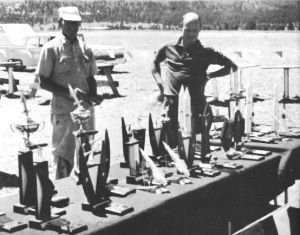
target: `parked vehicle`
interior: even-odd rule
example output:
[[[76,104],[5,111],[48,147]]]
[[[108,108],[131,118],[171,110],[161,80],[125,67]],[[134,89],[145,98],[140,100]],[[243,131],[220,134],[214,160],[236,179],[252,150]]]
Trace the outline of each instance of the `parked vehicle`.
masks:
[[[42,46],[47,42],[51,40],[58,35],[58,32],[52,31],[54,32],[38,33],[34,32],[30,25],[26,24],[0,24],[0,30],[4,35],[8,43],[4,45],[0,45],[0,61],[15,61],[19,62],[19,66],[16,67],[15,70],[23,70],[27,68],[35,68],[37,64]],[[97,65],[100,71],[102,66],[106,66],[112,69],[115,65],[126,62],[125,53],[123,48],[118,46],[89,45],[92,49],[96,59]],[[84,41],[84,36],[81,32],[77,35]]]

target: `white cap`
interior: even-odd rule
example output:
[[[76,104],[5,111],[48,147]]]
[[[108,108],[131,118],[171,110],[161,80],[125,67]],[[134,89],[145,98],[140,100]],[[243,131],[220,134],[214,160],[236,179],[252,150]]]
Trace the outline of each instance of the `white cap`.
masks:
[[[79,13],[79,11],[77,7],[73,7],[71,6],[69,7],[63,7],[59,8],[59,18],[62,18],[63,20],[70,21],[81,21],[81,17]]]

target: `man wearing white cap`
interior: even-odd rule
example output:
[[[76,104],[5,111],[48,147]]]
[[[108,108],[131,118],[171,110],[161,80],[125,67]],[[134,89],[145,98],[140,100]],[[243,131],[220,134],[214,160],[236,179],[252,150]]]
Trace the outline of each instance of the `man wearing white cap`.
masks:
[[[81,17],[77,7],[61,7],[59,10],[59,23],[62,29],[62,34],[45,44],[41,52],[36,72],[40,75],[40,86],[53,94],[51,105],[51,120],[53,128],[52,139],[53,154],[56,165],[56,177],[57,179],[69,176],[74,166],[75,137],[72,133],[78,129],[78,124],[73,123],[70,114],[76,107],[69,93],[68,84],[70,84],[75,90],[77,97],[82,100],[82,104],[85,108],[90,110],[92,114],[90,119],[86,124],[86,128],[91,130],[94,129],[94,123],[93,108],[90,101],[98,104],[102,101],[101,97],[97,96],[97,88],[94,76],[96,72],[96,68],[95,59],[91,49],[87,47],[85,43],[77,37],[77,35],[81,22]]]

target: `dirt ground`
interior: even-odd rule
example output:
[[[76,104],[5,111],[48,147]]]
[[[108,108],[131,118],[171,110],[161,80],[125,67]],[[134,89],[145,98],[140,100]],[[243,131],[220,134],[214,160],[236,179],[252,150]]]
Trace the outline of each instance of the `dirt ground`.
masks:
[[[159,119],[164,110],[163,103],[157,102],[158,89],[150,73],[150,62],[152,58],[152,52],[143,51],[133,52],[133,60],[120,65],[116,66],[112,74],[114,80],[119,82],[118,90],[122,97],[116,98],[112,96],[112,90],[108,87],[98,87],[98,94],[104,94],[106,98],[101,105],[95,107],[96,115],[96,128],[99,132],[95,138],[103,138],[105,129],[107,129],[109,133],[111,148],[111,164],[123,161],[122,148],[121,117],[124,117],[126,124],[131,125],[138,122],[142,125],[146,127],[149,113],[151,113],[154,120]],[[23,108],[19,99],[8,99],[2,94],[0,101],[0,144],[1,148],[0,155],[0,197],[12,194],[17,192],[16,176],[18,175],[17,158],[17,154],[18,150],[23,144],[22,136],[18,133],[13,131],[11,127],[16,121],[21,114]],[[43,148],[41,155],[35,150],[34,158],[40,160],[49,160],[49,168],[50,178],[54,179],[54,167],[52,161],[51,146],[50,106],[37,104],[45,99],[51,98],[51,94],[42,90],[38,90],[35,98],[27,100],[28,107],[30,111],[29,115],[35,120],[42,123],[43,128],[31,136],[32,142],[39,143],[48,143],[48,147]],[[15,78],[20,80],[19,90],[28,91],[30,82],[31,84],[34,78],[34,74],[32,70],[31,72],[14,72]],[[299,196],[300,187],[299,180],[296,185],[290,189],[290,194],[295,206],[300,206]],[[7,77],[7,71],[0,71],[0,77]],[[106,80],[106,76],[99,75],[95,78],[101,80]],[[0,90],[6,90],[8,86],[0,86]],[[283,195],[281,195],[279,202],[283,200]]]
[[[121,131],[121,117],[124,117],[126,125],[131,125],[139,120],[140,124],[146,125],[147,119],[150,112],[155,119],[159,117],[163,111],[163,107],[162,103],[156,101],[158,90],[154,81],[150,73],[149,63],[151,59],[146,53],[137,53],[134,57],[133,61],[128,61],[124,64],[116,66],[112,74],[114,80],[119,82],[118,90],[122,97],[117,98],[113,97],[111,87],[102,87],[98,88],[98,94],[104,94],[106,98],[101,105],[95,107],[96,115],[96,128],[99,132],[95,138],[103,138],[105,129],[108,130],[111,146],[111,163],[113,164],[122,160]],[[1,148],[0,157],[0,181],[9,186],[15,186],[15,177],[18,173],[17,160],[17,152],[23,144],[22,136],[20,133],[13,131],[11,127],[22,114],[23,107],[19,99],[11,99],[7,98],[2,94],[0,101],[0,112],[1,116],[0,129],[0,143]],[[27,104],[30,111],[29,115],[36,121],[41,122],[44,127],[30,137],[33,143],[48,143],[48,147],[43,148],[41,155],[36,150],[33,158],[41,160],[49,160],[49,167],[50,177],[54,178],[54,169],[52,161],[51,146],[50,105],[39,105],[38,103],[45,99],[51,98],[51,94],[43,90],[38,90],[35,98],[27,100]],[[32,84],[34,77],[34,73],[32,72],[14,72],[15,78],[20,80],[19,90],[28,91],[30,82]],[[17,191],[15,187],[3,187],[2,190],[0,184],[0,197]],[[106,80],[106,77],[102,75],[97,75],[95,79]],[[6,71],[0,71],[1,77],[7,77]],[[11,178],[5,183],[4,179],[7,173]],[[0,90],[6,90],[7,86],[0,86]],[[140,61],[138,65],[134,61]]]

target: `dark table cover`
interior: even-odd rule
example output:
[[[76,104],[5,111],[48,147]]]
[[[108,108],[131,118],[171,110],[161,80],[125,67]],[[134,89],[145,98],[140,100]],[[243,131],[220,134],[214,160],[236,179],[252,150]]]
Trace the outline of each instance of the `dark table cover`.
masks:
[[[265,150],[269,150],[273,152],[281,154],[281,158],[278,169],[279,185],[278,194],[280,193],[288,187],[294,184],[295,180],[300,179],[300,139],[291,138],[286,141],[275,141],[275,143],[265,143],[251,142],[247,142],[243,145],[247,148]],[[220,146],[222,142],[218,139],[213,139],[215,140],[211,140],[211,144],[214,145]]]
[[[112,201],[135,207],[133,212],[123,216],[111,215],[104,217],[95,216],[92,213],[81,210],[81,203],[86,201],[81,185],[77,186],[72,178],[67,178],[60,180],[54,182],[59,195],[70,197],[71,204],[66,208],[67,214],[62,217],[74,222],[79,223],[86,224],[89,229],[82,234],[203,234],[226,234],[227,222],[231,220],[235,231],[258,217],[245,218],[245,214],[251,214],[257,204],[262,209],[261,205],[266,205],[267,201],[276,194],[277,174],[276,175],[280,158],[279,154],[272,154],[264,160],[260,162],[245,160],[236,160],[245,166],[238,170],[223,170],[219,176],[211,178],[210,177],[192,178],[193,185],[184,185],[172,184],[168,186],[170,193],[159,195],[141,191],[123,198],[111,197]],[[14,213],[12,211],[13,204],[18,203],[18,194],[0,199],[0,211],[5,211],[11,218],[25,222],[35,217],[30,215],[26,216]],[[118,165],[114,165],[111,169],[110,174],[110,178],[119,178],[119,184],[125,184],[125,176],[129,174],[129,169],[121,169]],[[55,234],[55,232],[47,231],[40,231],[27,228],[13,234]],[[221,152],[219,154],[220,158],[225,155]]]

